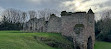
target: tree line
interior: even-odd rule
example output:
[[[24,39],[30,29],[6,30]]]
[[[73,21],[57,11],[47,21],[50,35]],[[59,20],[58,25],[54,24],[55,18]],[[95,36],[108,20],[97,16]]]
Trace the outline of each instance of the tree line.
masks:
[[[37,10],[23,11],[15,9],[10,8],[12,9],[7,9],[3,11],[1,17],[2,15],[2,21],[0,23],[0,30],[22,30],[23,26],[23,24],[29,21],[30,19],[35,18],[41,18],[45,17],[46,20],[48,20],[51,14],[57,14],[55,15],[60,16],[60,12],[56,10],[52,9],[54,10],[50,9],[39,10],[35,11]]]
[[[95,29],[96,39],[99,40],[104,41],[111,42],[111,16],[110,18],[111,14],[110,16],[111,11],[108,11],[101,13],[101,17],[102,16],[100,20],[95,23]]]

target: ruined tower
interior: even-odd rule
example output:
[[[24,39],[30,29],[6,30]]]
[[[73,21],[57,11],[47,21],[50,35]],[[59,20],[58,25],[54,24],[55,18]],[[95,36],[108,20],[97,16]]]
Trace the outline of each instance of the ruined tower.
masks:
[[[61,16],[62,20],[62,35],[66,36],[71,37],[73,38],[74,46],[75,49],[94,49],[95,34],[94,31],[94,14],[92,10],[91,9],[87,12],[89,13],[83,12],[78,12],[74,13],[63,11],[61,14],[62,18]]]

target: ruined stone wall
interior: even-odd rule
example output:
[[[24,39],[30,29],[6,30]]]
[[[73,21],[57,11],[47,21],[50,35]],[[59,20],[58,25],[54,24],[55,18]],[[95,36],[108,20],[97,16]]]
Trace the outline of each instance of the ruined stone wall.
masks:
[[[91,46],[90,45],[90,49],[93,49],[94,42],[95,36],[94,38],[94,15],[93,14],[81,13],[74,13],[70,15],[66,15],[62,16],[62,27],[63,31],[62,29],[62,35],[69,36],[71,36],[73,39],[74,44],[75,48],[76,49],[78,48],[83,49],[87,49],[88,45],[89,47],[88,42],[88,40],[90,37],[92,42],[89,43]],[[93,21],[90,25],[89,22],[89,21]]]
[[[51,32],[60,33],[61,31],[61,27],[62,29],[61,24],[62,26],[61,22],[61,18],[56,16],[51,16],[48,22],[47,28],[47,32]]]
[[[36,25],[36,30],[34,31],[39,32],[44,32],[45,28],[44,30],[45,24],[44,26],[45,20],[44,18],[40,18],[39,20],[38,18],[38,21]]]
[[[36,19],[38,18],[34,18],[30,19],[26,24],[25,22],[23,29],[25,30],[23,31],[32,32],[44,32],[45,29],[44,28],[45,19],[44,18]]]
[[[31,32],[49,32],[60,33],[61,31],[61,27],[62,29],[61,24],[62,26],[61,22],[61,18],[56,16],[51,16],[49,20],[47,21],[45,21],[45,18],[41,18],[39,19],[35,18],[31,19],[26,23],[24,25],[24,29],[23,27],[24,31]]]
[[[88,19],[87,20],[88,24],[87,31],[89,34],[88,38],[90,38],[91,36],[92,40],[92,49],[94,49],[95,37],[95,32],[94,28],[95,30],[95,25],[94,14],[90,14],[92,13],[88,14]],[[88,40],[87,39],[87,41],[88,41]]]
[[[74,32],[74,28],[76,24],[83,24],[83,25],[87,23],[86,20],[85,15],[86,17],[86,14],[78,13],[80,14],[75,14],[63,16],[61,17],[62,19],[62,26],[63,32],[62,30],[63,33],[61,34],[69,36],[73,36],[72,33]],[[84,16],[83,17],[83,15],[84,15]]]
[[[33,23],[34,25],[34,19],[30,19],[29,21],[24,24],[23,29],[25,32],[32,32],[33,30],[33,26],[34,28]]]

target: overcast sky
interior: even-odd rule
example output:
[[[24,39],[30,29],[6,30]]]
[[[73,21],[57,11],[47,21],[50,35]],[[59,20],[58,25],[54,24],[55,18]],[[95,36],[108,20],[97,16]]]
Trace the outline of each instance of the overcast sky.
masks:
[[[89,9],[90,8],[91,8],[95,11],[93,12],[98,12],[102,10],[109,9],[111,6],[111,1],[109,0],[0,0],[0,8],[2,9],[13,8],[23,10],[32,10],[43,9],[47,8],[48,9],[55,9],[62,10],[66,10],[73,11],[71,10],[76,11],[85,11]]]
[[[55,9],[59,10],[74,11],[86,11],[90,8],[92,8],[92,10],[96,13],[98,13],[105,10],[110,9],[111,9],[111,0],[0,0],[0,12],[4,10],[5,9],[11,8],[27,11],[27,10],[31,10],[46,9]]]

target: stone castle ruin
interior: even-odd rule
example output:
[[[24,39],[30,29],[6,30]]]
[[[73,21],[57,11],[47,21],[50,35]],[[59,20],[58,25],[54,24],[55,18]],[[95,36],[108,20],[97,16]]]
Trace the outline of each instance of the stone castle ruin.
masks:
[[[68,37],[72,37],[73,38],[74,46],[75,49],[94,49],[95,36],[94,29],[94,22],[95,24],[94,18],[94,14],[92,10],[90,9],[87,13],[85,12],[75,12],[75,13],[63,11],[62,13],[61,11],[61,17],[58,17],[53,14],[51,16],[49,19],[50,20],[45,21],[45,18],[39,18],[41,19],[34,18],[30,19],[27,23],[24,24],[24,31],[30,32],[28,31],[35,32],[48,32],[61,33],[63,35]]]

